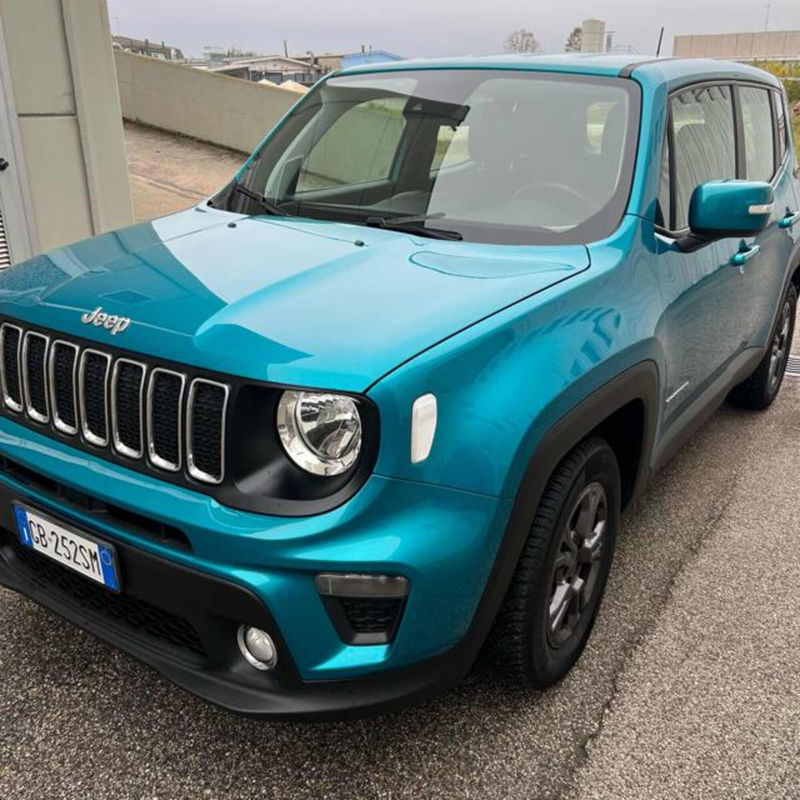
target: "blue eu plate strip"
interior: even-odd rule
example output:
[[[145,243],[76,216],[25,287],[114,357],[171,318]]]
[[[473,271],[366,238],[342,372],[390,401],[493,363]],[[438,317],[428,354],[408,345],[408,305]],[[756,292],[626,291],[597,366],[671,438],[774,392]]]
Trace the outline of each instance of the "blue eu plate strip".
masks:
[[[119,587],[116,572],[114,566],[114,559],[112,550],[108,547],[104,545],[98,545],[99,557],[103,576],[104,584],[111,589],[119,591]]]
[[[30,533],[27,515],[24,509],[14,504],[13,508],[20,537],[22,543],[28,547],[33,548],[33,542]]]

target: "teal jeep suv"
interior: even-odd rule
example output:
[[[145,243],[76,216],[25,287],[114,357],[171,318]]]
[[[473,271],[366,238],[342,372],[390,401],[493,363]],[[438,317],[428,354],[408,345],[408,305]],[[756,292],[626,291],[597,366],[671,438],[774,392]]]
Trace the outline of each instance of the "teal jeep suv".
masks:
[[[800,189],[785,97],[777,80],[754,68],[720,62],[569,56],[417,61],[346,70],[319,82],[271,132],[228,185],[195,208],[39,255],[0,274],[0,581],[153,666],[178,684],[230,710],[270,717],[328,717],[371,713],[428,696],[459,681],[484,647],[507,679],[531,687],[547,687],[568,672],[586,644],[609,576],[620,515],[653,473],[725,398],[748,409],[765,409],[776,398],[789,357],[800,276]]]

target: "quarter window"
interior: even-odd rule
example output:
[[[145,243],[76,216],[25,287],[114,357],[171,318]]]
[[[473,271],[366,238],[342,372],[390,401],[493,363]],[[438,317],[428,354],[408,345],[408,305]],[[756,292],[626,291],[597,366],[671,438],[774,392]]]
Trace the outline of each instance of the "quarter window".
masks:
[[[751,180],[770,182],[775,172],[775,162],[772,112],[769,91],[743,85],[739,90],[743,130],[745,162],[745,177]]]
[[[688,90],[671,98],[671,119],[675,167],[673,182],[675,217],[669,226],[674,230],[682,230],[688,227],[689,202],[696,187],[710,181],[736,178],[736,163],[733,104],[731,86],[713,85]]]
[[[296,188],[296,193],[361,184],[385,180],[389,178],[397,149],[406,124],[402,113],[406,99],[401,97],[382,97],[350,107],[316,140],[303,160]]]
[[[436,143],[436,148],[431,168],[431,172],[465,163],[469,160],[469,126],[463,124],[457,127],[453,125],[445,125],[439,127]]]

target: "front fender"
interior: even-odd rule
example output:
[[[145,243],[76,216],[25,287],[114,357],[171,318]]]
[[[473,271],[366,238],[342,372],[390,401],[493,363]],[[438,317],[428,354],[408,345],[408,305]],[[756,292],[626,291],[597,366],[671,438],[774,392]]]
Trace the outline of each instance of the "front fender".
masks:
[[[630,241],[615,249],[616,258],[600,258],[587,271],[497,314],[416,357],[379,381],[367,392],[381,407],[381,451],[374,471],[385,476],[427,482],[507,498],[514,497],[534,452],[552,427],[595,392],[640,362],[653,362],[656,376],[647,396],[659,397],[658,376],[662,371],[663,357],[654,334],[661,311],[661,299],[645,261],[619,255],[631,252]],[[413,465],[410,460],[411,406],[417,397],[430,392],[438,398],[438,423],[432,451],[425,461]],[[642,235],[638,220],[629,224],[626,236],[634,240]],[[660,403],[655,399],[651,415],[655,425]]]

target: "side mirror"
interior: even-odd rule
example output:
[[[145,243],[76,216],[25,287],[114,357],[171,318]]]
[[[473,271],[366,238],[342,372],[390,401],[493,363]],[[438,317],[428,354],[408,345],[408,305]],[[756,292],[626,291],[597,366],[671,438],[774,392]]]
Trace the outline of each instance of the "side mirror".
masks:
[[[770,183],[740,180],[727,180],[706,183],[697,187],[692,194],[689,211],[689,223],[692,234],[705,238],[748,237],[755,236],[768,225],[774,209],[774,192]]]

